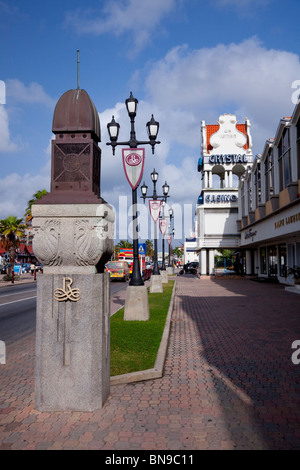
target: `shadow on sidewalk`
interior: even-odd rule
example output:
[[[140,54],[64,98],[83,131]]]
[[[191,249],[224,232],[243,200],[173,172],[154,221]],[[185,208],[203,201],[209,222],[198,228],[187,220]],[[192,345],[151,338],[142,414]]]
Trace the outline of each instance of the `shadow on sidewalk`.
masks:
[[[262,285],[245,279],[227,280],[208,279],[191,282],[193,286],[190,291],[183,286],[182,293],[178,292],[178,299],[185,314],[193,319],[199,335],[194,353],[202,357],[204,364],[211,376],[212,392],[216,394],[221,407],[226,427],[237,448],[292,449],[300,449],[300,365],[293,365],[291,358],[293,351],[291,347],[293,341],[300,338],[299,296],[287,293],[281,285]],[[192,295],[197,285],[197,295]],[[191,295],[183,295],[188,291]]]

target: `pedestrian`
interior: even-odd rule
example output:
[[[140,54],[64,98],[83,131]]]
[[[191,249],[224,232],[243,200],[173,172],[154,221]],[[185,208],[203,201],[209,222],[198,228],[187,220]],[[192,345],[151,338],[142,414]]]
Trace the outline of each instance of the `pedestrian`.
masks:
[[[234,268],[236,275],[239,275],[240,273],[240,260],[238,255],[236,255],[234,263]]]
[[[30,267],[31,274],[33,275],[35,270],[35,265],[32,263]]]

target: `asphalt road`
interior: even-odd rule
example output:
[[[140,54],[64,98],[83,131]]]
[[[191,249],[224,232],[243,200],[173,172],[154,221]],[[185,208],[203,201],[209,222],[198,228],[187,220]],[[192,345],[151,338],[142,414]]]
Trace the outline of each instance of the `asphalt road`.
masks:
[[[36,326],[36,284],[32,283],[33,284],[16,285],[7,287],[2,287],[0,290],[0,340],[4,341],[6,344],[10,344],[34,333]],[[111,296],[115,295],[121,290],[127,288],[128,282],[110,282]]]

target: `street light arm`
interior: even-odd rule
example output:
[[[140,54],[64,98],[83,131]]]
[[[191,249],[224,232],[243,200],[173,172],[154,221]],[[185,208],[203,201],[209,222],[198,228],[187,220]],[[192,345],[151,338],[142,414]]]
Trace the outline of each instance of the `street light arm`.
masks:
[[[162,143],[159,141],[139,141],[133,138],[128,141],[120,142],[110,141],[112,142],[108,142],[105,144],[113,147],[113,151],[116,146],[120,146],[120,145],[124,146],[128,146],[131,148],[135,148],[139,146],[140,145],[148,145],[148,144],[152,146],[152,152],[154,155],[154,145]]]

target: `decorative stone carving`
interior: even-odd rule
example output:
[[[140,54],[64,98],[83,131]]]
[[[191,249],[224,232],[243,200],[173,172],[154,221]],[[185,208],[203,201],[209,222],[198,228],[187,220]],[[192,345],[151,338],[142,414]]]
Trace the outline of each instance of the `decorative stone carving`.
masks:
[[[60,227],[60,221],[52,219],[47,219],[35,230],[35,236],[34,245],[39,247],[39,256],[38,258],[43,265],[56,266],[60,265],[62,261],[62,257],[58,255],[59,249]]]
[[[217,149],[218,153],[223,154],[237,154],[241,153],[242,149],[247,142],[247,137],[241,132],[236,128],[237,122],[236,116],[229,114],[225,114],[220,116],[218,122],[220,126],[219,130],[211,136],[210,141],[211,146],[212,145],[213,149]]]
[[[102,238],[101,235],[98,239],[97,229],[97,225],[94,227],[90,220],[86,219],[87,220],[76,220],[74,224],[74,244],[77,256],[76,259],[76,265],[81,266],[96,265],[99,260],[99,238]]]
[[[43,265],[45,274],[81,273],[85,274],[103,272],[105,263],[113,251],[114,212],[111,206],[107,204],[92,205],[88,204],[80,204],[52,205],[36,205],[32,206],[34,235],[33,244],[33,249],[36,256]]]

